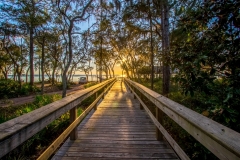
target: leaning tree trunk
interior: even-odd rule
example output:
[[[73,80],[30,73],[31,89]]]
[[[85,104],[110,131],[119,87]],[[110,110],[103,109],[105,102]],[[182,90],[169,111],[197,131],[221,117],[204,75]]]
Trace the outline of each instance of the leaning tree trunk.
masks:
[[[70,25],[68,31],[68,36],[69,42],[68,46],[69,50],[68,60],[67,64],[64,69],[63,74],[62,81],[63,87],[62,98],[65,97],[66,97],[67,85],[67,73],[69,68],[72,61],[72,39],[71,34],[73,27],[73,21],[70,21]]]
[[[169,13],[168,0],[166,0],[162,2],[161,9],[162,9],[161,12],[162,16],[161,17],[162,24],[161,22],[162,32],[162,40],[163,58],[164,56],[163,61],[163,95],[168,96],[168,95],[170,88],[170,69],[169,64],[170,60],[169,59],[170,53],[170,49],[169,32]]]

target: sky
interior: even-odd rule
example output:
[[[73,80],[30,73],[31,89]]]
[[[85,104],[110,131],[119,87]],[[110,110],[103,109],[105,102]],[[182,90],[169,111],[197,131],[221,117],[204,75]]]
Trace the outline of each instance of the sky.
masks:
[[[91,16],[89,21],[82,22],[78,24],[81,29],[81,31],[89,30],[87,29],[92,26],[94,22],[95,23],[96,22],[95,18],[92,16]],[[114,69],[115,75],[122,75],[122,70],[120,66],[121,65],[115,65]],[[96,74],[96,65],[92,63],[91,62],[91,67],[95,68],[92,70],[93,75],[94,74]],[[84,72],[78,71],[76,71],[76,74],[84,74]]]

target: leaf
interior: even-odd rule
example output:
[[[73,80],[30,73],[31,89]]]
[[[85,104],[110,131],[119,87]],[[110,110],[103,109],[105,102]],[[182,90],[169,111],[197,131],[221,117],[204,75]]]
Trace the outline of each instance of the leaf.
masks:
[[[210,75],[211,75],[215,74],[216,70],[213,68],[211,68]]]
[[[234,96],[230,93],[228,93],[227,98],[222,102],[226,103],[229,99],[233,97]]]
[[[191,97],[195,96],[194,95],[194,92],[191,88],[190,93]]]

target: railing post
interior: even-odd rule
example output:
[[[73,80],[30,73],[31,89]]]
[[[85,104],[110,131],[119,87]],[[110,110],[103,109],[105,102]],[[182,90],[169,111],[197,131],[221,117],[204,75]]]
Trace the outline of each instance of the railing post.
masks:
[[[143,106],[140,102],[140,110],[143,110]],[[140,92],[140,98],[142,101],[143,96],[142,92],[141,94]]]
[[[105,95],[105,86],[103,89],[103,94],[102,99],[104,99]]]
[[[132,92],[134,96],[134,99],[136,99],[135,93],[136,95],[136,90],[133,86],[132,90],[133,88],[133,92]]]
[[[156,109],[156,118],[161,125],[163,121],[163,117],[162,119],[163,115],[163,113],[157,106]],[[159,140],[163,140],[163,136],[159,129],[156,127],[156,139]]]
[[[98,92],[96,92],[95,95],[95,99],[99,98],[98,97]],[[94,107],[95,110],[97,110],[97,102]]]
[[[70,123],[72,123],[76,120],[77,116],[77,107],[75,107],[71,109],[70,112]],[[74,128],[70,134],[70,139],[72,140],[76,140],[78,137],[77,132],[77,128]]]

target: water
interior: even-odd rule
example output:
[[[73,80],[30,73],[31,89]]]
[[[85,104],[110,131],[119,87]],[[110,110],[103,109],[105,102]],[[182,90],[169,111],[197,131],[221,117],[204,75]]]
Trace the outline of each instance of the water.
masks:
[[[84,75],[74,75],[71,80],[71,81],[76,82],[78,82],[80,77],[87,77]],[[97,79],[96,75],[89,75],[88,77],[88,81],[97,81]],[[34,75],[34,82],[39,82],[39,75]],[[25,83],[26,81],[26,76],[24,75],[22,75],[21,78]],[[57,76],[57,81],[59,82],[63,81],[62,80],[61,76]],[[49,78],[46,74],[44,77],[45,81],[49,79]],[[13,79],[13,75],[8,75],[9,80],[10,79]],[[30,81],[30,77],[28,74],[28,82]]]

